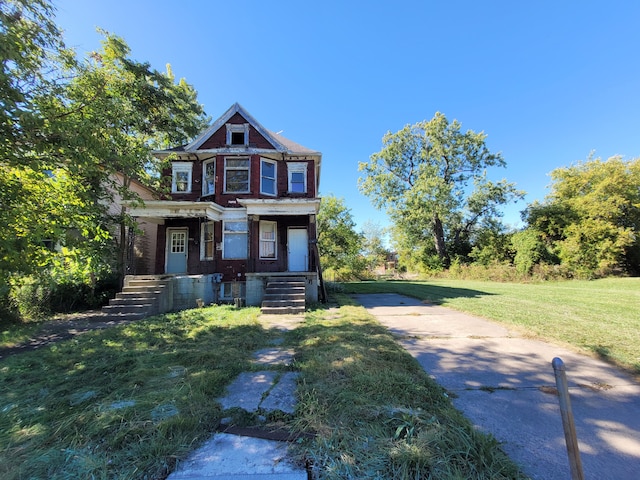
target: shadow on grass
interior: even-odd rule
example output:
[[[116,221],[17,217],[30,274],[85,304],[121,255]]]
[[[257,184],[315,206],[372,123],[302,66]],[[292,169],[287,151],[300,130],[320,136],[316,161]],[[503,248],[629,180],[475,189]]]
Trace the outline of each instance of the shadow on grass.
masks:
[[[476,298],[496,294],[488,292],[464,288],[454,288],[430,284],[426,282],[400,281],[368,281],[366,282],[351,282],[343,284],[345,293],[353,294],[395,293],[409,296],[438,305],[445,303],[447,299],[462,298]]]

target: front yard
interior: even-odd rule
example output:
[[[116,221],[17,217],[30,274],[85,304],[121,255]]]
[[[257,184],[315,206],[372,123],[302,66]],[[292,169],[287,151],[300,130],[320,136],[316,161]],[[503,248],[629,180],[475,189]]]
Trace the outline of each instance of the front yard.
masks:
[[[90,333],[31,352],[12,356],[0,361],[0,477],[6,479],[33,478],[146,478],[163,479],[183,457],[211,435],[220,422],[222,412],[216,400],[239,373],[257,368],[250,363],[251,354],[281,335],[285,346],[296,350],[295,368],[301,372],[296,415],[266,419],[293,430],[314,433],[315,437],[294,445],[297,457],[314,462],[323,478],[524,478],[491,437],[478,433],[451,405],[447,395],[363,308],[351,305],[347,296],[336,296],[336,306],[308,311],[303,325],[288,333],[265,329],[259,322],[259,309],[216,306],[150,318],[133,324]]]

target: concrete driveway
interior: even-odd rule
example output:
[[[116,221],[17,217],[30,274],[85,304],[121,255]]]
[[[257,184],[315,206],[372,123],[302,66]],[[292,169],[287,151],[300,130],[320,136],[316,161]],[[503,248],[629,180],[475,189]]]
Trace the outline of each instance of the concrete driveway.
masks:
[[[565,363],[585,479],[640,479],[640,385],[633,378],[602,362],[555,345],[525,338],[499,324],[443,307],[425,304],[415,299],[395,294],[353,295],[353,298],[361,304],[395,335],[399,341],[437,382],[450,392],[454,405],[481,430],[492,433],[503,445],[503,449],[532,479],[563,480],[571,478],[557,395],[554,391],[555,379],[551,361],[558,356]]]

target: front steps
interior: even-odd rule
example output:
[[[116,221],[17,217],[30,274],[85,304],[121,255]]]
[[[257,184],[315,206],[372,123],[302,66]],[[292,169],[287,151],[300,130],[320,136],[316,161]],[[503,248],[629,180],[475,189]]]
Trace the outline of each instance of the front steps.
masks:
[[[167,287],[167,281],[151,277],[134,277],[128,280],[122,291],[109,301],[109,305],[103,307],[102,312],[109,315],[113,315],[125,317],[132,319],[138,319],[153,315],[160,313],[162,309],[160,308],[162,297]]]
[[[264,314],[299,314],[304,313],[305,309],[306,289],[306,283],[304,278],[292,277],[275,277],[268,280],[260,311]]]

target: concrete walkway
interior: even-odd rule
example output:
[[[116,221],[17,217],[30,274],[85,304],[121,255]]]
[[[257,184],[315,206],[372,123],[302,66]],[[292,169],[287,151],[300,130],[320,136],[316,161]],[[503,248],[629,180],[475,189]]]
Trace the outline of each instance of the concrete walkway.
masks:
[[[563,480],[571,478],[551,361],[556,356],[565,362],[585,479],[640,479],[640,386],[634,379],[608,364],[554,345],[524,338],[498,324],[439,306],[427,305],[417,300],[395,294],[355,295],[355,299],[396,335],[398,340],[436,381],[450,392],[454,405],[481,430],[492,433],[503,445],[503,449],[532,479]]]
[[[224,428],[178,465],[177,470],[168,476],[168,480],[223,480],[305,480],[309,477],[306,469],[291,462],[286,442],[260,438],[260,436],[273,436],[271,432],[255,428],[235,427],[233,414],[241,411],[254,415],[259,419],[272,412],[294,414],[296,403],[295,391],[298,372],[284,370],[280,367],[291,367],[295,351],[278,346],[283,339],[277,339],[272,347],[254,352],[253,361],[261,370],[241,373],[227,388],[225,395],[219,399],[223,412],[229,415],[222,420]],[[294,329],[304,320],[304,316],[278,315],[261,315],[260,320],[265,327],[284,331]]]

